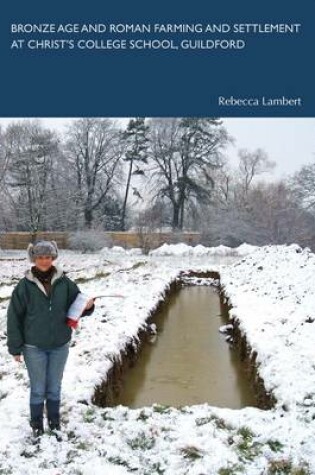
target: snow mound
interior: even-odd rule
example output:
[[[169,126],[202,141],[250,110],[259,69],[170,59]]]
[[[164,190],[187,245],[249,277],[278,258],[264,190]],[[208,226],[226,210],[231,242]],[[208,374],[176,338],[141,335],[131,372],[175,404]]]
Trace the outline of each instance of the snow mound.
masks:
[[[126,251],[123,247],[119,246],[114,246],[109,250],[113,253],[120,254],[125,254],[126,252]]]
[[[192,247],[184,243],[174,244],[168,244],[164,243],[163,245],[158,248],[154,250],[149,252],[149,255],[157,256],[170,255],[179,255],[177,256],[189,255],[192,251]]]
[[[245,255],[254,251],[258,248],[257,247],[245,243],[241,245],[237,248],[232,248],[227,246],[221,245],[213,247],[207,247],[203,245],[199,244],[195,246],[190,246],[184,243],[174,244],[169,244],[165,243],[158,248],[154,250],[150,251],[149,255],[154,256],[172,256],[170,255],[179,256],[218,256],[241,255]]]
[[[308,248],[304,249],[295,244],[290,245],[266,246],[260,248],[221,271],[221,283],[232,307],[230,317],[237,320],[241,331],[246,334],[247,341],[252,350],[256,352],[260,375],[264,380],[266,389],[273,392],[279,405],[287,408],[307,405],[311,398],[315,407],[315,310],[315,289],[314,285],[315,265],[315,256]]]
[[[253,252],[259,248],[260,247],[252,245],[245,243],[241,244],[241,245],[234,249],[238,255],[246,255]]]
[[[143,253],[141,248],[132,248],[126,251],[129,255],[142,255]]]

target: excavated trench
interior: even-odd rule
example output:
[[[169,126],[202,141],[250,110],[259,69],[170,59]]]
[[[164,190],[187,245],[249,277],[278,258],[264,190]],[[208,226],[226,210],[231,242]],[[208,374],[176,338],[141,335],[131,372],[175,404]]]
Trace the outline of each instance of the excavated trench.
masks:
[[[113,406],[120,404],[135,407],[157,403],[178,406],[196,404],[207,402],[212,405],[237,408],[250,405],[269,410],[276,402],[272,395],[266,391],[263,380],[259,375],[256,360],[257,354],[251,350],[237,320],[228,318],[230,307],[220,286],[219,273],[210,271],[197,273],[192,272],[182,272],[178,278],[172,282],[165,296],[148,318],[146,328],[140,329],[136,338],[128,343],[119,358],[115,358],[113,365],[102,384],[96,387],[92,402],[100,407]],[[217,326],[228,324],[230,344],[224,341],[216,348],[217,343],[212,339],[213,351],[219,351],[218,359],[220,366],[216,368],[214,354],[202,353],[190,356],[183,364],[187,366],[181,375],[178,371],[181,362],[176,347],[175,352],[168,354],[169,342],[166,341],[159,355],[152,357],[152,325],[157,323],[158,331],[157,340],[153,345],[161,345],[159,339],[165,337],[160,335],[159,330],[173,316],[168,314],[168,307],[176,307],[186,284],[191,278],[210,279],[216,282],[219,301],[220,325],[217,318]],[[200,326],[200,335],[195,335],[195,342],[203,341],[200,346],[207,347],[207,340],[203,333],[208,334],[214,329]],[[173,359],[178,359],[179,366],[176,367],[176,375],[159,373],[161,365],[168,369]],[[197,324],[189,329],[187,325],[184,329],[185,334],[179,334],[178,338],[186,338],[184,345],[198,331]],[[213,289],[206,287],[197,294],[186,295],[187,302],[195,297],[198,307],[198,298],[202,299],[205,291],[213,293]],[[212,338],[223,340],[216,329]],[[174,328],[177,322],[173,322],[173,335],[177,338]],[[172,378],[177,386],[177,393],[172,384]],[[148,373],[152,379],[146,383]],[[177,312],[182,312],[184,302]],[[155,361],[155,366],[150,365],[150,360]],[[215,379],[211,378],[211,373],[215,373]],[[209,305],[215,306],[215,300]],[[185,326],[185,320],[181,326]]]

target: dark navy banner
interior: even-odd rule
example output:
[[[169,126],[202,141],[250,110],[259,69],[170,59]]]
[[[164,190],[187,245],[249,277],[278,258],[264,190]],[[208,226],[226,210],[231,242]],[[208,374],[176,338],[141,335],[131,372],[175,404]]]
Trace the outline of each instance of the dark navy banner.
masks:
[[[315,0],[295,1],[285,0],[257,2],[228,0],[215,2],[196,0],[189,2],[174,0],[150,2],[137,0],[82,1],[60,1],[12,0],[1,7],[0,26],[0,54],[1,60],[0,117],[75,117],[98,116],[119,117],[142,116],[297,117],[315,117],[315,79],[314,56],[315,34]]]

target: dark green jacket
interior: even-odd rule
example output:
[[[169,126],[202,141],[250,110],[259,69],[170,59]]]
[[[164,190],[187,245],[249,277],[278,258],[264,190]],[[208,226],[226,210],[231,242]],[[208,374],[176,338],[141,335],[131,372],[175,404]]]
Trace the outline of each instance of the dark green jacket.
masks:
[[[7,313],[7,342],[9,353],[13,355],[17,355],[21,354],[24,343],[34,345],[41,348],[50,349],[67,343],[71,338],[72,330],[66,324],[66,318],[67,312],[70,306],[75,299],[80,290],[76,283],[66,276],[62,269],[56,266],[57,272],[52,276],[51,287],[51,293],[47,295],[43,284],[34,276],[30,270],[26,271],[25,276],[21,279],[13,290]],[[84,312],[83,316],[91,314],[94,310],[94,305],[92,308]]]

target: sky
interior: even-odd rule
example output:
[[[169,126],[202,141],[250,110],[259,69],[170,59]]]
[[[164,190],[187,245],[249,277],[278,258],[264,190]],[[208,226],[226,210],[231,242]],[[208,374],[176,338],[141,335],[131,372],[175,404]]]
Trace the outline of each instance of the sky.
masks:
[[[276,162],[277,166],[273,171],[272,175],[265,174],[265,178],[269,180],[284,178],[299,170],[303,165],[315,162],[315,118],[223,118],[223,123],[229,132],[235,139],[234,145],[229,146],[226,153],[230,160],[231,164],[237,164],[237,153],[239,149],[244,148],[252,151],[258,148],[264,149],[267,153],[269,159]],[[64,118],[43,118],[41,120],[45,126],[56,130],[62,134],[67,126],[74,119]],[[0,124],[5,126],[14,120],[22,120],[11,118],[0,118]],[[125,125],[128,121],[128,118],[116,119]]]

